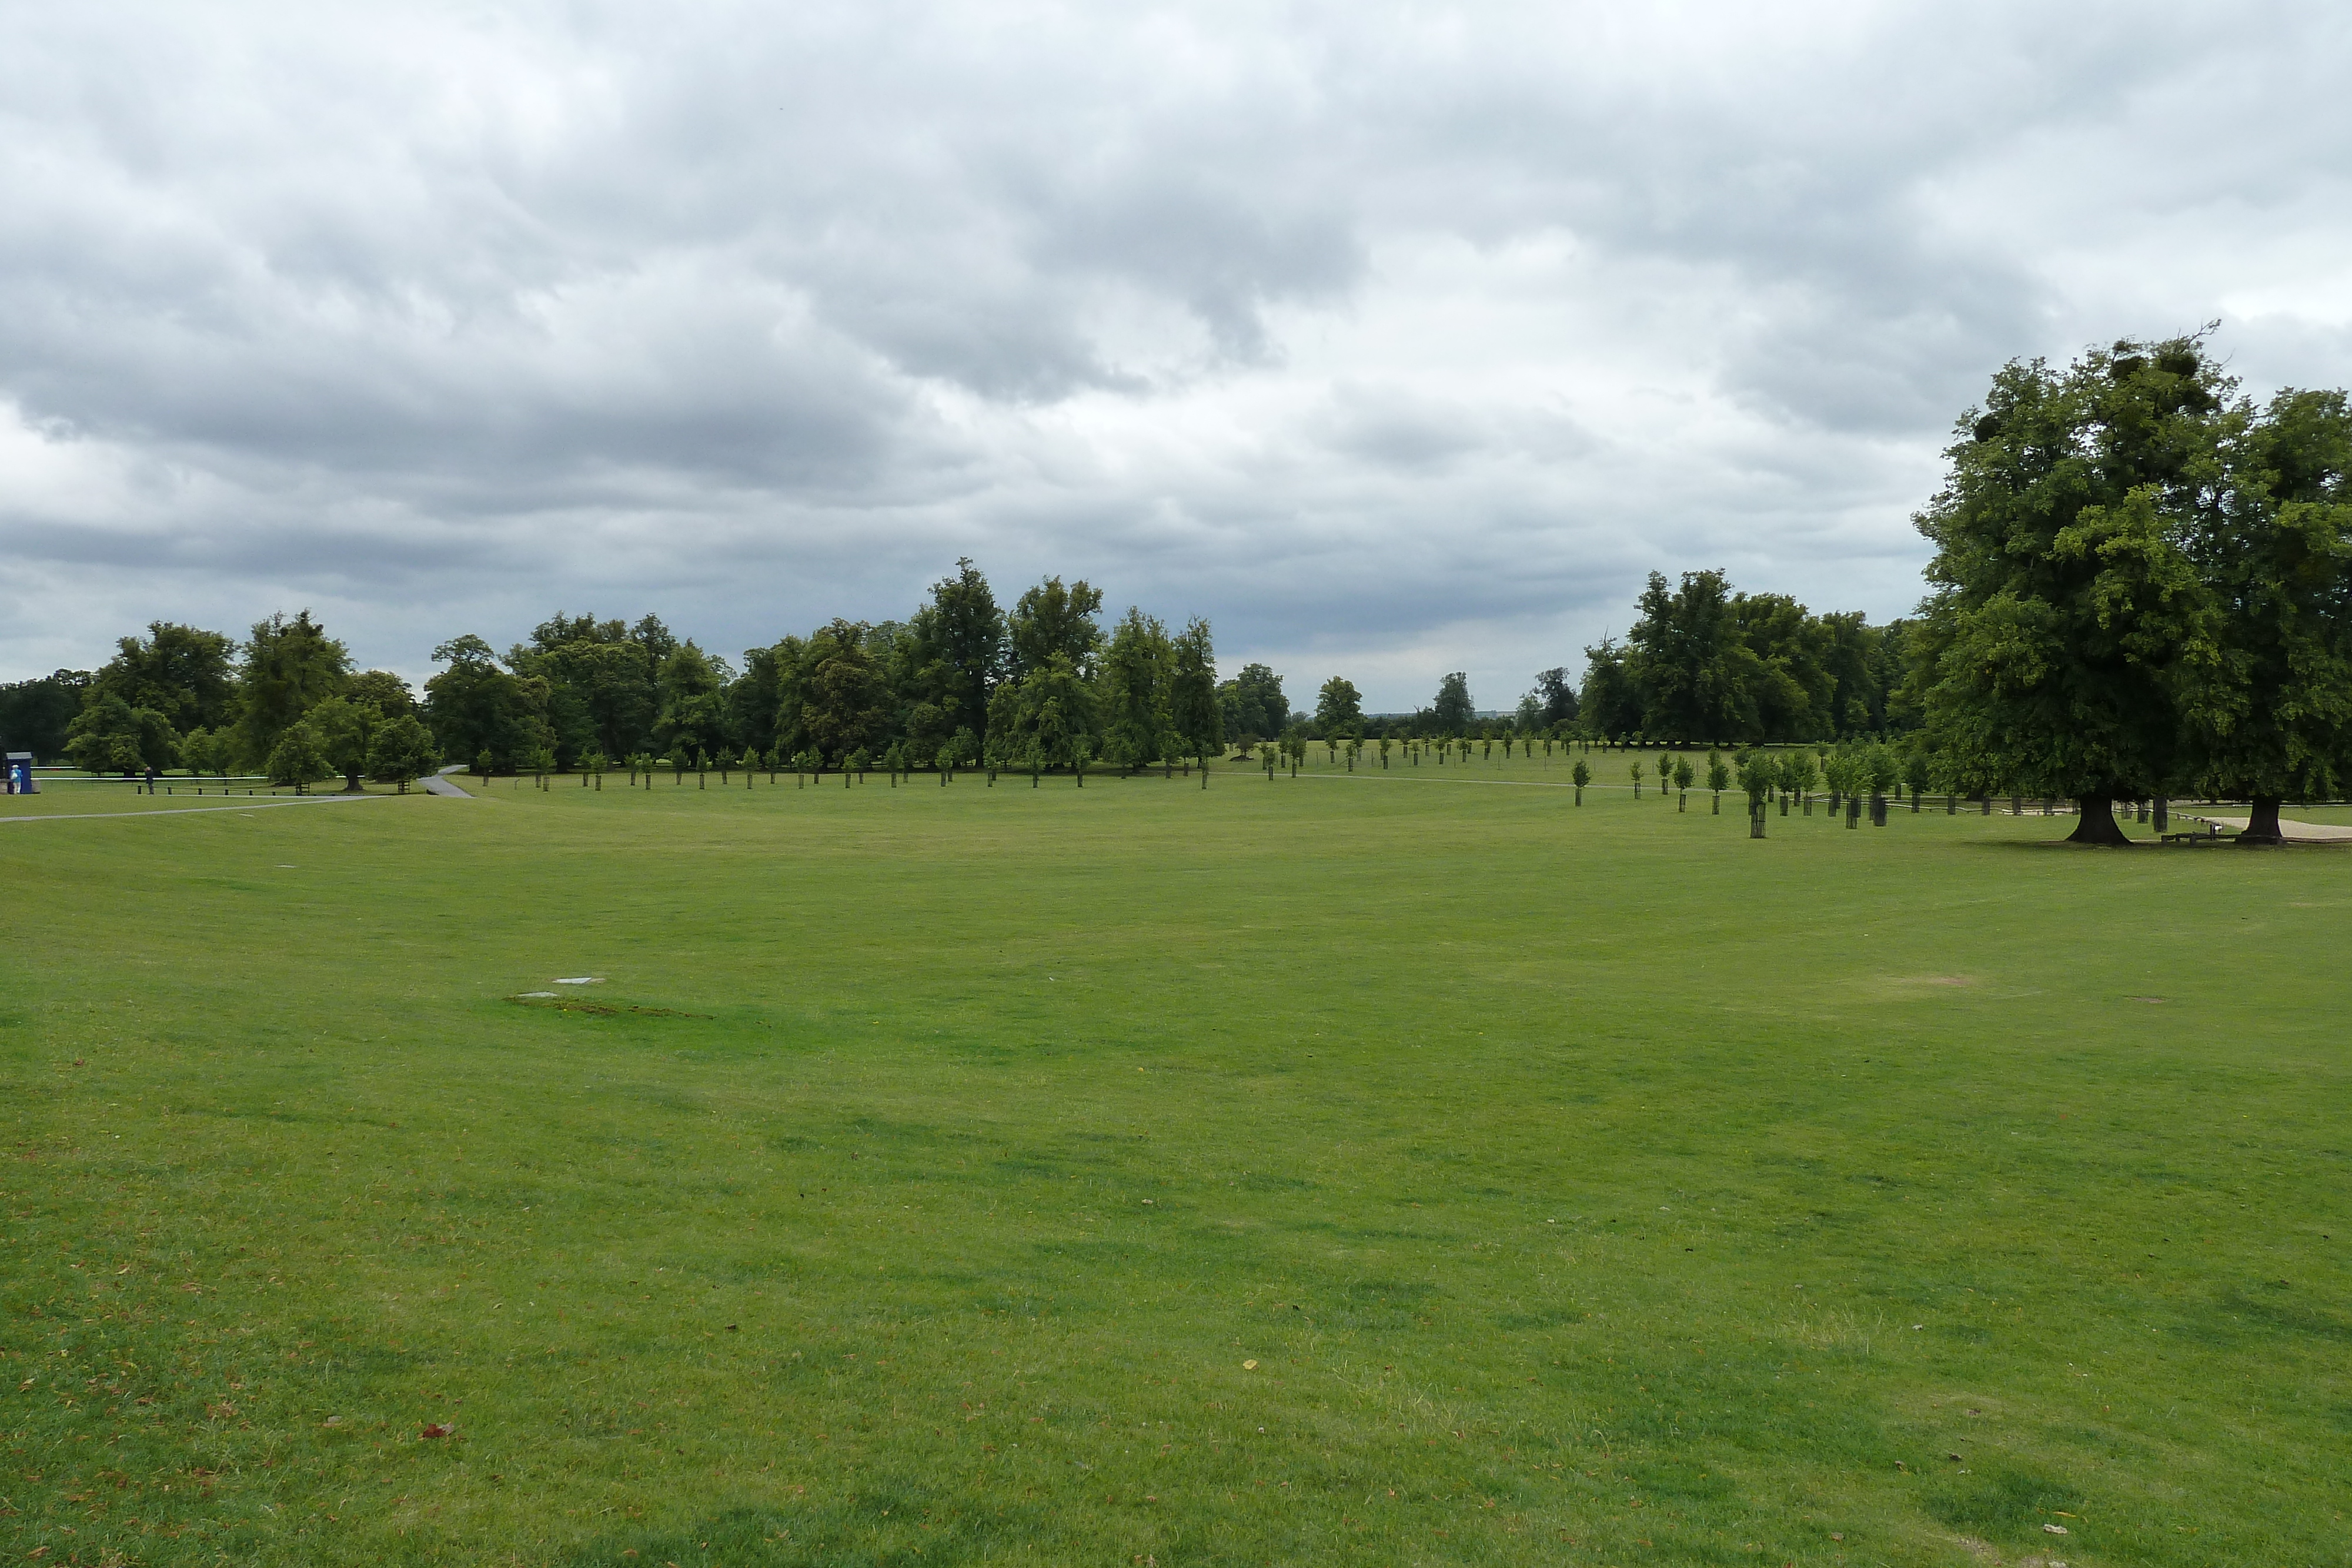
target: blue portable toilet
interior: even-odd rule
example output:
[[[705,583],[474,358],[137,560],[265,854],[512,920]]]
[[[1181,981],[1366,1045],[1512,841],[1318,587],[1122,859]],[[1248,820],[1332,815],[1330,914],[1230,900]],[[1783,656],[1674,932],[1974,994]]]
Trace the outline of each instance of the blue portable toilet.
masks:
[[[34,756],[28,752],[9,752],[5,758],[7,792],[11,794],[28,794],[39,792],[33,774]]]

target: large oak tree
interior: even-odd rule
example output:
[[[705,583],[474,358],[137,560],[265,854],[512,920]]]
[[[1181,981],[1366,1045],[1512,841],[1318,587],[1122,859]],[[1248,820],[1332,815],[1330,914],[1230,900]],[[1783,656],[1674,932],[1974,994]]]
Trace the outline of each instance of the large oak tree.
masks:
[[[2278,394],[2228,452],[2231,479],[2221,506],[2200,512],[2189,548],[2217,603],[2218,656],[2184,665],[2181,685],[2191,775],[2202,789],[2251,802],[2251,820],[2239,842],[2251,845],[2282,842],[2278,813],[2284,799],[2333,799],[2343,790],[2352,732],[2352,417],[2344,392],[2288,390]]]
[[[1915,520],[1936,548],[1913,664],[1923,723],[1947,779],[1959,789],[2072,797],[2080,809],[2075,842],[2125,842],[2111,803],[2159,792],[2182,768],[2180,692],[2184,673],[2217,658],[2217,606],[2185,545],[2217,516],[2227,487],[2223,452],[2243,418],[2228,399],[2233,387],[2193,337],[2154,343],[2120,342],[2056,371],[2041,361],[2011,362],[1996,375],[1984,405],[1961,418],[1945,487]]]

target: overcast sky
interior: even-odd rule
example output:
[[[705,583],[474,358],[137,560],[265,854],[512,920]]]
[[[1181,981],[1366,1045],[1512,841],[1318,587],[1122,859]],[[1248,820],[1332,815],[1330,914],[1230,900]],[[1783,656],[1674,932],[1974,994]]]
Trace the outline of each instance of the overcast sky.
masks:
[[[679,4],[62,5],[0,3],[0,679],[102,664],[115,637],[160,617],[237,632],[268,611],[312,606],[364,663],[425,676],[435,643],[473,630],[503,648],[552,610],[646,612],[728,654],[830,617],[900,617],[964,553],[1008,601],[1045,572],[1089,578],[1112,607],[1212,618],[1225,671],[1263,657],[1300,698],[1338,672],[1383,710],[1423,704],[1454,667],[1493,707],[1627,620],[1643,573],[1723,566],[1738,583],[1886,619],[1916,602],[1924,552],[1908,517],[1933,491],[1950,424],[2002,361],[2221,321],[2217,342],[2251,389],[2352,382],[2351,14],[2323,5],[1604,5]]]

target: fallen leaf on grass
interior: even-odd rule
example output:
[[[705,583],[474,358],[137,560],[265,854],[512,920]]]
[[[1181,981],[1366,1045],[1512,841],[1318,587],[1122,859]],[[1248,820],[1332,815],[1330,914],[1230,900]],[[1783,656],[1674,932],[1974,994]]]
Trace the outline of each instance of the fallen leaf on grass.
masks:
[[[436,1439],[446,1437],[452,1434],[453,1428],[446,1425],[435,1423],[424,1426],[419,1433],[422,1439]]]
[[[1259,1364],[1255,1359],[1244,1361],[1243,1365],[1244,1370],[1255,1370],[1258,1367]]]
[[[2042,1527],[2045,1532],[2059,1535],[2064,1535],[2070,1533],[2066,1527],[2052,1523],[2044,1523]]]

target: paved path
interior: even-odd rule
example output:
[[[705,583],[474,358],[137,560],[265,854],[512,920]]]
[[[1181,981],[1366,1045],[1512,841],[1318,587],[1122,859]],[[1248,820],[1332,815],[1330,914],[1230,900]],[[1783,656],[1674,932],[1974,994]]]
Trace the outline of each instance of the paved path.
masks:
[[[473,799],[473,797],[452,781],[447,775],[464,771],[464,765],[443,768],[438,773],[425,777],[419,781],[427,793],[446,798]]]
[[[2279,822],[2283,837],[2289,842],[2333,842],[2352,841],[2352,827],[2336,826],[2302,822],[2282,818]],[[2210,821],[2228,829],[2242,831],[2248,826],[2250,819],[2231,817],[2200,818],[2201,821]]]
[[[6,823],[109,818],[142,818],[173,814],[195,814],[226,812],[245,812],[283,807],[324,805],[387,798],[380,796],[331,794],[250,801],[242,805],[197,808],[159,808],[154,810],[83,813],[52,813],[20,815],[0,815],[0,823]]]

